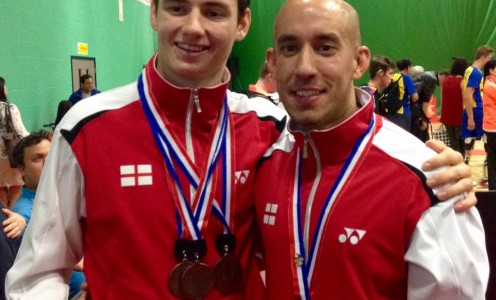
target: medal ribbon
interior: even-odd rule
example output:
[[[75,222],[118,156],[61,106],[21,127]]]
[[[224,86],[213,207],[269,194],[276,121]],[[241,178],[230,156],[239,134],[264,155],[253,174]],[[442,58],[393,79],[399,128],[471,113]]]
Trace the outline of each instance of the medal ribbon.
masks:
[[[292,253],[296,263],[292,263],[293,274],[296,274],[295,282],[301,299],[306,300],[311,299],[310,294],[310,286],[321,241],[323,232],[333,204],[358,169],[372,143],[372,138],[375,132],[375,113],[367,129],[359,138],[352,149],[333,186],[327,197],[319,217],[316,229],[310,249],[305,249],[304,237],[301,214],[301,163],[302,155],[299,148],[297,152],[295,172],[295,176],[293,184],[292,209],[292,213],[290,217],[290,225],[292,229]],[[304,221],[310,223],[310,219]]]
[[[148,80],[145,69],[138,79],[138,89],[143,107],[157,145],[164,158],[167,170],[168,182],[175,182],[171,189],[176,205],[178,217],[178,233],[180,237],[185,233],[194,240],[202,239],[201,232],[206,228],[214,200],[214,196],[212,180],[220,157],[224,159],[222,175],[223,185],[223,203],[230,203],[223,206],[230,207],[232,202],[230,189],[232,176],[231,171],[231,160],[224,160],[231,158],[232,149],[230,124],[230,120],[227,105],[227,98],[225,98],[211,143],[206,170],[199,179],[198,170],[178,142],[166,118],[162,119],[156,108],[148,86]],[[185,191],[180,182],[178,172],[180,171],[185,175],[191,187],[196,191],[193,202],[189,203],[185,195]],[[229,215],[216,213],[216,217]],[[229,220],[221,220],[229,224]],[[224,170],[229,168],[229,172]],[[214,211],[219,209],[214,207]]]

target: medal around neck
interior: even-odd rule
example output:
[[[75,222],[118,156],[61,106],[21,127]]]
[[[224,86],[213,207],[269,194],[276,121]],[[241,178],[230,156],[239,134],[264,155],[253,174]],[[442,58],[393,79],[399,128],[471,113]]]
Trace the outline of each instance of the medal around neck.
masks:
[[[216,239],[216,249],[221,257],[221,258],[216,264],[213,269],[214,277],[214,288],[224,294],[230,293],[238,289],[242,281],[243,269],[241,265],[234,255],[234,251],[236,247],[236,237],[232,234],[228,233],[218,235]]]
[[[183,261],[175,266],[171,272],[169,276],[169,289],[172,294],[177,297],[181,299],[182,299],[186,298],[181,288],[181,282],[182,274],[183,276],[185,270],[190,267],[193,263],[189,261],[185,258]]]
[[[196,300],[199,299],[203,299],[209,294],[212,289],[214,285],[214,280],[211,268],[207,265],[198,261],[195,262],[185,270],[181,277],[180,284],[181,290],[184,295],[186,299]]]

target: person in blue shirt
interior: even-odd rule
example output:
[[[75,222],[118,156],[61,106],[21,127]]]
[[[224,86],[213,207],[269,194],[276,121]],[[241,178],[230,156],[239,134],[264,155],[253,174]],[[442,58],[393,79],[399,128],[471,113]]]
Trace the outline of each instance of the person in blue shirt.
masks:
[[[94,95],[100,93],[100,91],[94,88],[94,81],[92,76],[88,74],[85,74],[80,77],[80,84],[81,88],[73,93],[69,98],[68,100],[74,105],[75,104],[81,100]]]
[[[403,102],[403,106],[397,111],[386,115],[386,117],[409,132],[411,131],[411,117],[410,102],[415,103],[418,99],[418,95],[414,83],[413,78],[409,74],[410,70],[412,67],[412,63],[410,59],[401,59],[396,62],[396,65],[400,72],[393,75],[393,81],[398,81],[400,89],[400,98]]]
[[[31,218],[36,191],[39,183],[42,170],[51,144],[50,140],[51,134],[45,131],[40,131],[31,134],[20,141],[14,149],[14,160],[22,175],[25,183],[22,188],[22,192],[20,197],[13,207],[12,210],[25,218],[27,228]],[[79,293],[81,285],[85,280],[83,272],[73,271],[69,283],[70,290],[69,293],[69,300]]]

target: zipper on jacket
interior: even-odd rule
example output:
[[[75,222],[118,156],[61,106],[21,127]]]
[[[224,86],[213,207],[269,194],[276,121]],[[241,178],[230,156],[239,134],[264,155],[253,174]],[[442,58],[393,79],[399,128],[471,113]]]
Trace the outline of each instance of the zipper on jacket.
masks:
[[[308,158],[308,135],[306,132],[304,135],[303,153],[303,158]]]
[[[193,89],[193,97],[197,112],[197,113],[201,113],[202,112],[200,104],[199,96],[198,95],[198,91],[197,89]]]

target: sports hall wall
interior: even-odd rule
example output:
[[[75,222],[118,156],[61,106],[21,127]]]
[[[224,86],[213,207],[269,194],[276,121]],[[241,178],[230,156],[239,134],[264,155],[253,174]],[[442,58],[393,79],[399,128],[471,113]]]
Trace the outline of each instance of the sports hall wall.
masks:
[[[88,57],[96,57],[97,89],[107,90],[134,81],[156,47],[156,42],[149,24],[149,7],[136,0],[123,0],[123,22],[119,21],[118,0],[42,0],[32,1],[0,0],[0,75],[6,79],[9,90],[8,99],[19,107],[26,127],[29,131],[38,130],[43,125],[54,121],[58,102],[69,97],[72,92],[71,56],[77,56],[77,42],[88,43]]]
[[[411,58],[414,65],[421,65],[427,70],[439,70],[451,67],[451,56],[463,56],[472,61],[477,47],[484,44],[488,44],[496,48],[496,0],[365,0],[348,0],[354,6],[360,15],[362,38],[362,43],[370,48],[373,55],[386,55],[395,61],[402,58]],[[252,25],[246,39],[236,45],[232,56],[237,59],[240,75],[233,81],[232,88],[236,89],[245,87],[250,83],[256,82],[260,65],[265,60],[265,49],[272,45],[272,28],[274,17],[285,0],[252,0],[251,4],[252,14]],[[369,75],[365,75],[357,84],[366,83]]]
[[[144,0],[123,0],[124,12],[124,22],[118,21],[118,0],[50,0],[26,1],[0,0],[0,75],[6,78],[9,89],[9,99],[20,107],[27,130],[38,130],[42,125],[53,121],[58,102],[68,97],[72,91],[70,56],[77,56],[76,42],[88,43],[90,57],[96,57],[97,87],[104,91],[134,81],[143,66],[157,47],[156,38],[149,25],[149,8],[143,4]],[[472,61],[476,47],[487,43],[496,48],[496,0],[435,0],[348,0],[356,8],[360,16],[363,43],[371,48],[372,55],[383,54],[395,60],[408,57],[427,70],[449,68],[452,56],[464,56]],[[251,0],[252,26],[246,39],[235,45],[232,56],[237,62],[240,74],[232,79],[231,89],[240,89],[257,80],[259,68],[265,57],[265,49],[272,45],[272,29],[273,21],[284,0]],[[368,81],[367,75],[357,85]]]

